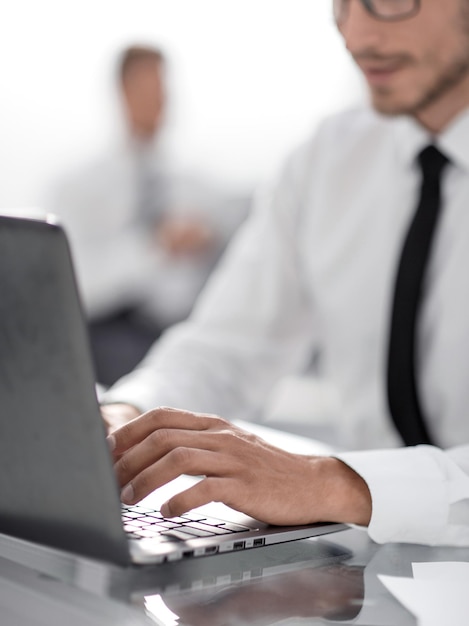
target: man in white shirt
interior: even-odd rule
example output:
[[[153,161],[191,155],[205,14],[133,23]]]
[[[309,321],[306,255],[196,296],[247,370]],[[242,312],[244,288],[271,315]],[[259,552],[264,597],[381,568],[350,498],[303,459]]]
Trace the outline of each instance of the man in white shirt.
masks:
[[[108,386],[128,372],[141,360],[161,331],[187,317],[198,294],[232,234],[244,217],[246,202],[241,194],[236,195],[198,176],[181,171],[172,163],[165,145],[166,83],[166,59],[159,49],[151,46],[132,45],[122,50],[117,63],[117,84],[125,131],[123,139],[101,156],[63,178],[54,187],[47,210],[59,215],[70,236],[82,297],[90,324],[90,335],[98,382]]]
[[[132,503],[182,473],[206,476],[197,486],[172,498],[162,507],[165,515],[175,515],[215,499],[270,523],[289,524],[329,520],[366,525],[373,540],[469,546],[469,283],[466,270],[469,258],[469,1],[465,0],[333,0],[334,15],[346,46],[367,79],[373,108],[343,113],[325,121],[314,137],[291,157],[273,187],[265,193],[208,285],[188,322],[168,332],[133,373],[119,382],[108,394],[102,412],[111,429],[144,411],[148,412],[113,432],[109,438],[124,502]],[[402,446],[403,441],[390,415],[386,386],[388,351],[396,271],[405,238],[417,204],[421,176],[415,159],[428,143],[437,146],[447,159],[441,182],[443,205],[424,279],[415,340],[416,379],[423,414],[433,445]],[[309,457],[282,452],[211,414],[249,418],[262,403],[269,389],[280,377],[304,366],[312,350],[320,350],[324,375],[335,382],[341,396],[340,443],[351,451],[328,457]],[[187,409],[152,408],[163,405]]]

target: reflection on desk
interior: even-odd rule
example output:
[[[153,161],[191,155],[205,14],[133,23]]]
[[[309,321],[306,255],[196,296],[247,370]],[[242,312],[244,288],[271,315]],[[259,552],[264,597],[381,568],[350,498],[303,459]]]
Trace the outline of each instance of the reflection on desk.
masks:
[[[168,624],[181,623],[199,625],[214,625],[226,622],[230,615],[228,623],[265,624],[297,614],[308,616],[321,615],[327,613],[357,615],[363,596],[363,567],[347,566],[346,561],[352,557],[352,552],[333,542],[318,539],[300,541],[261,549],[242,554],[220,556],[188,563],[175,563],[164,571],[164,577],[157,570],[121,582],[121,587],[114,578],[113,593],[122,596],[127,596],[132,604],[144,607],[148,613],[161,619],[163,602],[169,611]],[[175,621],[175,615],[182,621]]]
[[[369,626],[415,626],[416,620],[387,590],[378,579],[378,574],[412,577],[412,562],[439,561],[469,561],[469,549],[390,544],[380,546],[371,542],[366,533],[355,528],[334,534],[331,538],[316,538],[241,552],[170,563],[157,566],[120,568],[25,543],[15,543],[16,552],[0,540],[0,623],[9,626],[38,626],[65,623],[69,626],[124,626],[157,625],[164,626],[252,626],[314,624],[361,624]],[[22,564],[13,562],[16,555]]]
[[[343,563],[317,567],[313,565],[300,571],[293,571],[268,578],[251,579],[216,588],[187,592],[172,596],[167,594],[160,596],[169,610],[182,621],[173,620],[173,624],[183,623],[195,626],[220,626],[220,624],[237,624],[266,625],[279,622],[286,623],[294,617],[310,618],[321,617],[334,621],[353,620],[359,613],[362,606],[364,590],[363,568]],[[150,615],[152,596],[146,596],[145,607]],[[164,625],[170,626],[171,622]]]

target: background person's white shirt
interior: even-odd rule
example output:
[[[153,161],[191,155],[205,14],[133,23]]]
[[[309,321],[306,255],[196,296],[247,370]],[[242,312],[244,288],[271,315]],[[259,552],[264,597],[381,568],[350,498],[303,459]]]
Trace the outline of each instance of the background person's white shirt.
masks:
[[[105,317],[123,309],[135,307],[162,328],[185,318],[191,310],[195,299],[215,264],[221,251],[246,215],[248,198],[187,172],[176,171],[157,141],[144,145],[128,139],[59,180],[48,193],[47,210],[59,216],[69,235],[82,297],[87,314],[92,319]],[[139,212],[139,182],[142,167],[156,180],[152,187],[154,205],[166,218],[193,219],[205,225],[213,235],[214,246],[196,255],[174,256],[158,243],[155,225],[146,224]]]
[[[276,184],[260,196],[258,206],[231,246],[198,303],[190,321],[166,333],[135,372],[113,387],[105,401],[125,401],[144,409],[162,405],[217,413],[229,418],[253,418],[277,380],[303,367],[314,350],[320,350],[322,374],[336,385],[342,403],[335,441],[340,448],[371,451],[339,455],[365,478],[371,490],[374,511],[368,533],[378,541],[469,544],[469,278],[469,113],[462,114],[436,141],[452,162],[443,178],[444,208],[435,238],[418,329],[418,382],[429,430],[443,450],[465,443],[465,448],[446,452],[430,446],[392,450],[401,443],[388,413],[385,388],[388,330],[394,278],[402,242],[417,202],[420,179],[414,157],[432,138],[409,118],[383,118],[368,110],[356,110],[328,119],[312,139],[290,158]]]

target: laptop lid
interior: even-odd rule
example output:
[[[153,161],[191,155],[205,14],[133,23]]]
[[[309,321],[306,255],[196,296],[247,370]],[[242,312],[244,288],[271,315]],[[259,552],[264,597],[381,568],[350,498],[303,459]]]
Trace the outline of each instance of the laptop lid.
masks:
[[[0,393],[2,412],[0,423],[0,533],[119,564],[135,563],[155,563],[255,547],[329,533],[345,528],[340,524],[322,524],[288,527],[269,526],[217,503],[197,509],[202,525],[206,515],[244,526],[244,531],[233,536],[218,534],[214,537],[199,536],[186,540],[128,539],[123,529],[119,493],[106,440],[105,427],[99,411],[88,338],[66,235],[60,226],[51,221],[0,216]],[[162,487],[142,503],[158,508],[167,495]],[[198,478],[181,477],[165,488],[181,490]]]
[[[69,250],[63,231],[59,226],[43,221],[0,216],[0,390],[1,405],[0,436],[0,532],[119,563],[128,563],[128,548],[121,522],[118,492],[94,388],[94,379],[87,334],[74,278]]]

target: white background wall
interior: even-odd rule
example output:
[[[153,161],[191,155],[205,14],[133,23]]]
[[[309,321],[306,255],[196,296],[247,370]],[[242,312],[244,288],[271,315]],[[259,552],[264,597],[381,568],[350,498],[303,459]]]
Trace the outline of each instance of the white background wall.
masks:
[[[62,173],[102,149],[116,131],[119,116],[114,97],[113,70],[116,55],[122,46],[135,41],[161,45],[169,58],[171,113],[168,122],[168,140],[178,161],[236,186],[250,186],[269,174],[285,153],[313,128],[320,116],[361,99],[361,84],[331,19],[331,0],[80,0],[74,3],[66,0],[4,0],[0,9],[0,207],[37,206],[49,185]]]

